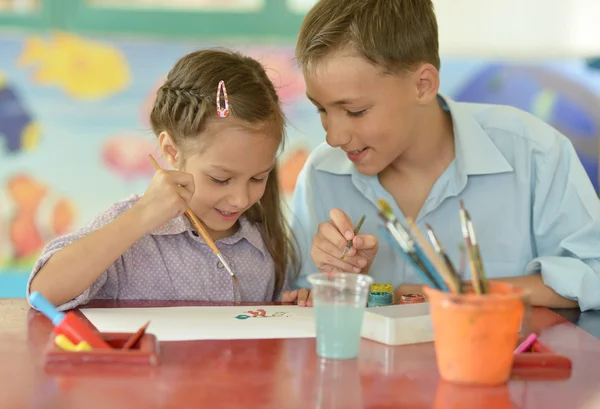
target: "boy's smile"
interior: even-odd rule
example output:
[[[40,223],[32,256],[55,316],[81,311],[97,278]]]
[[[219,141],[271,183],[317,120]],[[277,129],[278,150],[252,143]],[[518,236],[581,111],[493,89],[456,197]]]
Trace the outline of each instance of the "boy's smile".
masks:
[[[427,66],[423,66],[413,73],[398,75],[389,73],[347,50],[340,50],[327,55],[304,70],[308,97],[318,109],[328,145],[342,149],[361,173],[369,175],[378,174],[401,159],[406,162],[420,156],[426,145],[437,127],[429,121],[431,108],[430,99],[435,97],[436,92],[431,91],[431,81],[428,77]]]

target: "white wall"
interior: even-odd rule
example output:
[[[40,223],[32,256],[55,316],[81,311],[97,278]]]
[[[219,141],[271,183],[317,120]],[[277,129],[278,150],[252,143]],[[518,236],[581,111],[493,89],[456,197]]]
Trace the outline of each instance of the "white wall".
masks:
[[[440,51],[444,57],[490,57],[523,58],[584,57],[600,55],[600,0],[434,0],[440,29]]]

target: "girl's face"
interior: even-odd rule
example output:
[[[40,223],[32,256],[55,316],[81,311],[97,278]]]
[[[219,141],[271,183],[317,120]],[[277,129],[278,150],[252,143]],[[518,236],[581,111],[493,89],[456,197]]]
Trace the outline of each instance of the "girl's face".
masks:
[[[191,152],[185,155],[183,171],[193,175],[195,183],[195,192],[190,205],[191,209],[205,225],[210,236],[215,240],[230,236],[237,230],[236,222],[242,214],[262,198],[270,172],[275,164],[280,141],[279,137],[268,131],[268,127],[254,127],[250,129],[235,123],[232,118],[225,123],[217,123],[207,128],[202,138],[207,138],[208,143],[202,144],[201,151],[197,153]]]

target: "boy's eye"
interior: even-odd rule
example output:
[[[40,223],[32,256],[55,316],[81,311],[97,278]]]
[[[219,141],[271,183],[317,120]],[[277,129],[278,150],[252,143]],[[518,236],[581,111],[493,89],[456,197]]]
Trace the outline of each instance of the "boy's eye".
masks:
[[[366,111],[367,110],[362,110],[354,112],[351,111],[347,111],[347,115],[351,117],[359,117],[363,116]]]
[[[223,185],[228,183],[230,179],[220,180],[222,179],[217,179],[213,177],[210,177],[213,182],[220,185]]]

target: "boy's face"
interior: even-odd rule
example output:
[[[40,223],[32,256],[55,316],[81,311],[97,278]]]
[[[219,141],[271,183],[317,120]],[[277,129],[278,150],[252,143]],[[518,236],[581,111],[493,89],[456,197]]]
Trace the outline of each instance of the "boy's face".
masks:
[[[423,106],[418,103],[419,88],[412,75],[400,76],[382,73],[380,68],[369,63],[362,58],[341,52],[336,52],[325,57],[313,65],[310,70],[304,70],[304,74],[308,97],[318,109],[328,145],[342,148],[361,173],[369,175],[378,174],[401,156],[412,144],[416,136],[416,125]]]

